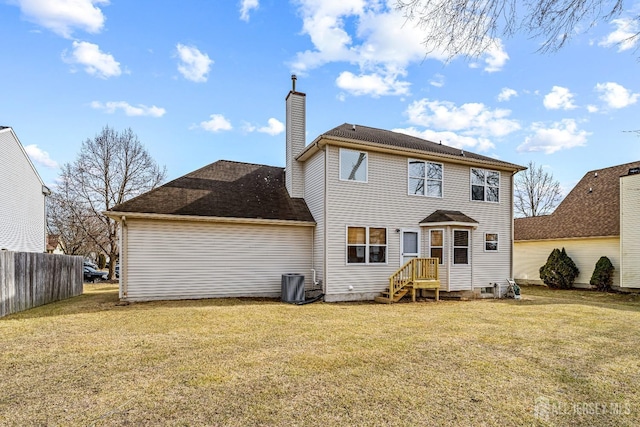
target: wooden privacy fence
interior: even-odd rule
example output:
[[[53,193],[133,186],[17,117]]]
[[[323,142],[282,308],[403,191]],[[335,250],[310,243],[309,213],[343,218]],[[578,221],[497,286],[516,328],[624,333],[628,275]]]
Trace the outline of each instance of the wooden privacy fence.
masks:
[[[83,294],[83,258],[79,256],[56,255],[52,254],[0,251],[0,317],[56,301]]]

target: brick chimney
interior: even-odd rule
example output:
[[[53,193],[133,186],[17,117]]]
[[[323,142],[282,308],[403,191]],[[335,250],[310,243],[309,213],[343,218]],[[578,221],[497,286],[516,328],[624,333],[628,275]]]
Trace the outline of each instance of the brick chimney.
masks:
[[[296,92],[296,76],[292,74],[292,89],[286,97],[286,164],[285,173],[286,187],[291,197],[298,198],[304,197],[304,178],[302,168],[302,164],[295,159],[305,147],[306,131],[306,93]]]

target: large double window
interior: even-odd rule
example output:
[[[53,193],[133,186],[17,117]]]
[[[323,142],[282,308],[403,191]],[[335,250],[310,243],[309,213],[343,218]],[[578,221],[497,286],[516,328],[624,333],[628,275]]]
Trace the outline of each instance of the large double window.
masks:
[[[408,191],[410,195],[419,195],[433,197],[442,197],[443,191],[443,165],[439,163],[435,163],[419,160],[409,159],[408,172],[408,183],[409,189]]]
[[[475,168],[471,168],[471,199],[475,201],[499,202],[500,173],[496,171]]]
[[[378,264],[387,262],[387,228],[361,227],[347,227],[347,264]]]
[[[346,181],[367,182],[368,174],[368,154],[364,152],[340,148],[340,179]]]

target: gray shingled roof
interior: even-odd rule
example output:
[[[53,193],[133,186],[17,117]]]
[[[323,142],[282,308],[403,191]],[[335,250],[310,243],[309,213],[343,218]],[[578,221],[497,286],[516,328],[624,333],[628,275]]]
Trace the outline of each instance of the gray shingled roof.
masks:
[[[570,238],[599,237],[620,236],[620,190],[619,185],[620,177],[628,173],[629,169],[635,167],[640,167],[639,161],[587,172],[551,215],[526,218],[515,218],[514,223],[514,240],[518,241]]]
[[[217,217],[307,221],[315,221],[303,199],[290,197],[286,189],[283,168],[221,160],[176,179],[166,184],[112,208],[111,211],[162,214]]]
[[[437,210],[431,214],[421,221],[420,224],[437,223],[451,222],[466,223],[479,223],[473,219],[459,211],[441,210]]]
[[[322,136],[331,137],[344,138],[367,143],[373,143],[406,149],[418,150],[430,153],[464,158],[489,162],[496,165],[501,165],[508,168],[516,170],[522,170],[527,168],[511,163],[506,162],[449,146],[443,144],[430,141],[398,132],[358,125],[345,123],[324,133]]]

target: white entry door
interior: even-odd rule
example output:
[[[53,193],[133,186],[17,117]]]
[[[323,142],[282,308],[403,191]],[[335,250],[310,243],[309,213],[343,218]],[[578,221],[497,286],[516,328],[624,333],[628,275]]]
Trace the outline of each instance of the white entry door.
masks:
[[[419,230],[409,229],[402,229],[401,232],[401,237],[400,248],[401,252],[400,257],[401,266],[403,265],[411,259],[419,257]]]

